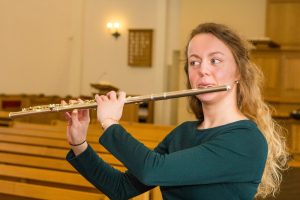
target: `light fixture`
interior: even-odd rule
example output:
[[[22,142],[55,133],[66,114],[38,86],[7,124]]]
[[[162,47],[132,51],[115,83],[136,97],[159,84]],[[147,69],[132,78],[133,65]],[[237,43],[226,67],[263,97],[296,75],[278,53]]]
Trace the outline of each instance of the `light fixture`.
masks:
[[[108,22],[107,25],[107,27],[110,31],[113,37],[117,38],[116,39],[121,35],[119,31],[120,31],[120,26],[121,26],[119,22]]]

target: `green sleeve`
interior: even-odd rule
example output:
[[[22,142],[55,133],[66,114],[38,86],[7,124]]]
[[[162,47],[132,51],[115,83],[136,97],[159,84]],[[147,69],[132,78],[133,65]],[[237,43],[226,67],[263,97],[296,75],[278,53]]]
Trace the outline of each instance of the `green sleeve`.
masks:
[[[117,158],[143,183],[147,185],[172,186],[203,184],[226,182],[259,182],[263,171],[266,158],[267,146],[263,136],[258,133],[253,133],[246,128],[222,134],[202,144],[186,149],[167,154],[162,154],[151,150],[135,139],[129,134],[119,125],[113,125],[104,132],[100,139],[100,143]]]
[[[72,150],[67,154],[66,158],[69,163],[83,176],[97,188],[101,191],[111,199],[121,200],[130,198],[138,195],[144,192],[153,188],[143,184],[130,173],[128,171],[124,173],[120,172],[103,161],[95,152],[90,145],[84,152],[77,156],[76,157]]]

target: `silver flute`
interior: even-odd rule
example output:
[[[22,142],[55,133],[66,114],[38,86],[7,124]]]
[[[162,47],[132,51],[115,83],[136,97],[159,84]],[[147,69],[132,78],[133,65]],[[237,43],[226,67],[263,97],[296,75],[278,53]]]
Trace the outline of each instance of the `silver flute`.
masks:
[[[20,111],[16,112],[9,112],[9,116],[11,119],[26,116],[46,113],[70,111],[76,109],[91,109],[97,107],[97,103],[94,99],[92,100],[84,100],[81,102],[78,101],[74,103],[64,104],[54,104],[35,106],[24,108]],[[212,87],[195,89],[182,90],[178,91],[166,92],[160,94],[142,95],[143,96],[126,97],[125,104],[137,103],[141,103],[150,101],[163,100],[182,97],[214,92],[227,91],[231,89],[231,85],[225,85],[221,86]]]

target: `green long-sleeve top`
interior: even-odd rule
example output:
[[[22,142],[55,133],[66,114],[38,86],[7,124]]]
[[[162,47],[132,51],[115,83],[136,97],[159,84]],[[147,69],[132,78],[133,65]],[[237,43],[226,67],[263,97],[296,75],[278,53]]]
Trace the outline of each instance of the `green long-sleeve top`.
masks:
[[[156,186],[160,186],[163,198],[169,200],[177,200],[181,199],[194,200],[249,200],[254,198],[256,192],[262,176],[267,156],[267,142],[255,123],[249,120],[243,120],[208,129],[199,130],[197,121],[183,123],[174,129],[154,150],[151,150],[135,139],[120,125],[113,125],[108,128],[99,139],[99,142],[129,169],[123,173],[113,168],[103,161],[93,150],[90,146],[82,153],[76,157],[72,151],[68,152],[67,159],[77,170],[80,173],[100,190],[112,199],[127,199],[142,193]]]

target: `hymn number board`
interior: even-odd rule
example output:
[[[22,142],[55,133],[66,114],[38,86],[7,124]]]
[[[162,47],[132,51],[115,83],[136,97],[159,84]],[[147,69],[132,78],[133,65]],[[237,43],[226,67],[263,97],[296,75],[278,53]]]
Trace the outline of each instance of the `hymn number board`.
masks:
[[[128,64],[129,66],[140,67],[151,67],[152,63],[152,44],[153,30],[151,29],[131,29],[129,30],[128,53]]]

